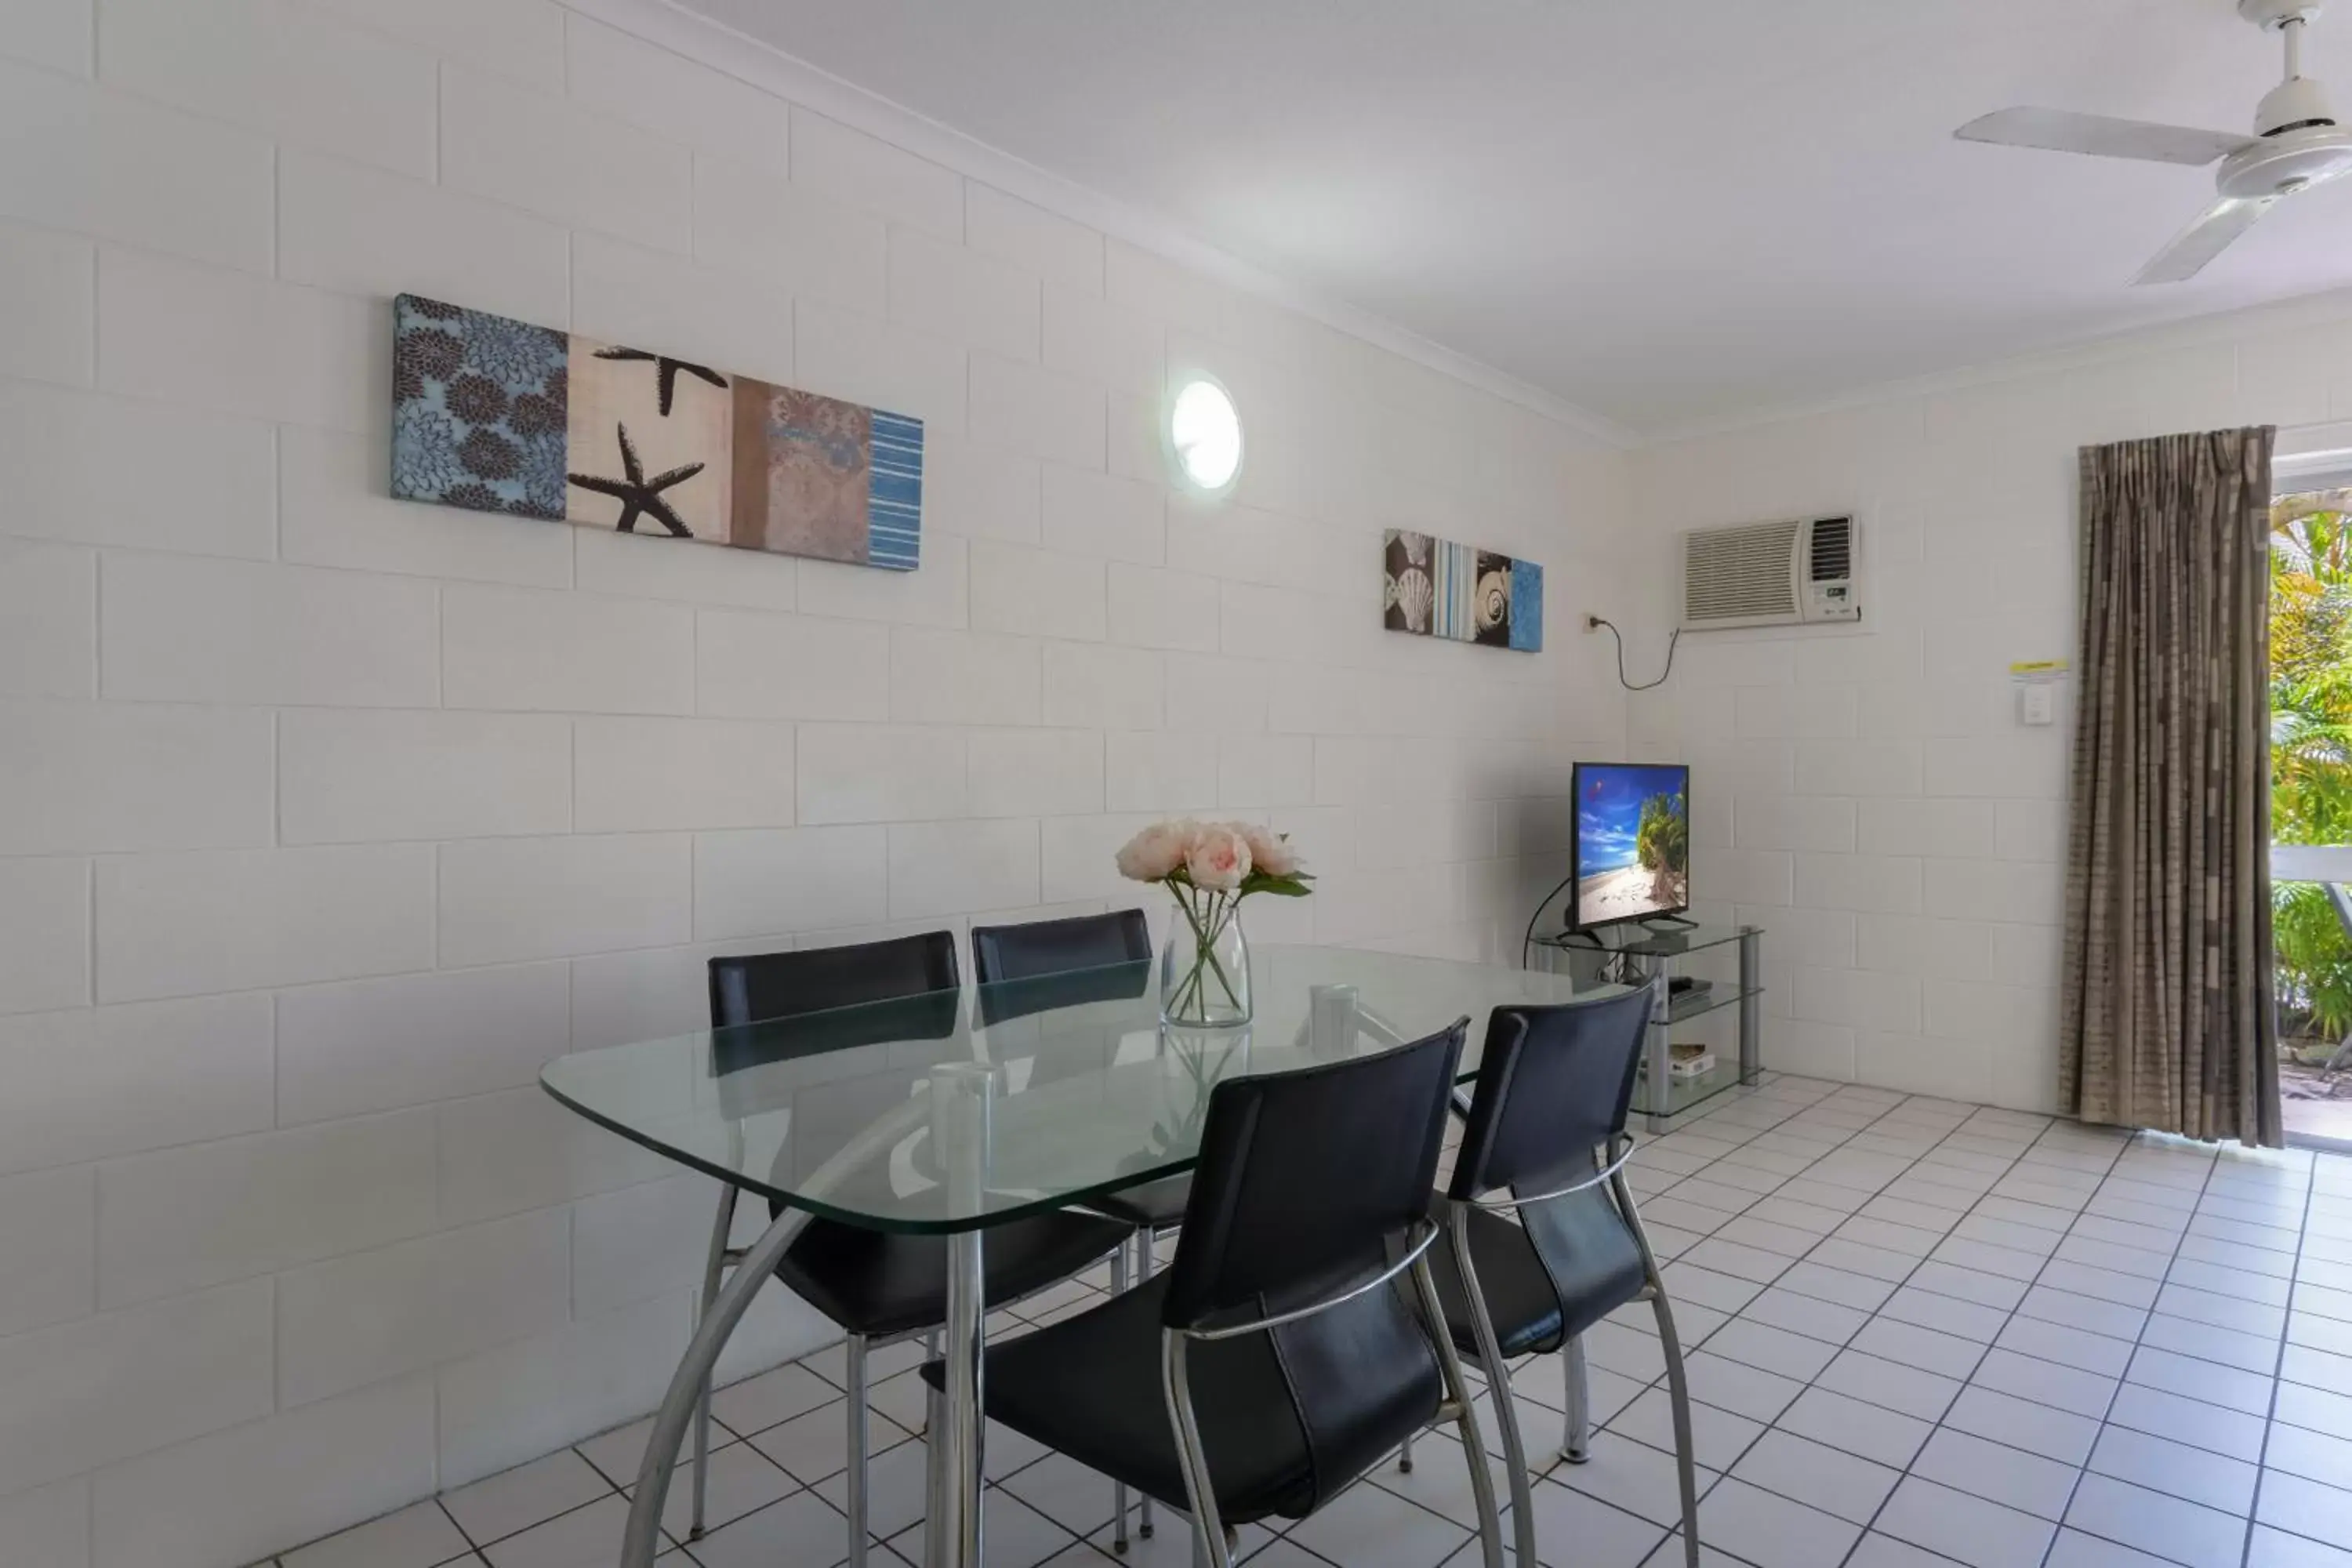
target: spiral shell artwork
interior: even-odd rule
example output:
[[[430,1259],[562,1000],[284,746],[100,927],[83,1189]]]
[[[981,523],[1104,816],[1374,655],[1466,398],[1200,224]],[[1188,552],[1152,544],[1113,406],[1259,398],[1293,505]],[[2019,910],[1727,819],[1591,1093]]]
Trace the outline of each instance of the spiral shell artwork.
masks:
[[[1383,537],[1383,623],[1387,629],[1491,647],[1538,652],[1542,647],[1543,573],[1538,563],[1407,530],[1390,529]]]
[[[1474,601],[1474,615],[1479,631],[1488,631],[1507,624],[1509,609],[1509,573],[1506,570],[1488,570],[1482,573],[1478,579]]]

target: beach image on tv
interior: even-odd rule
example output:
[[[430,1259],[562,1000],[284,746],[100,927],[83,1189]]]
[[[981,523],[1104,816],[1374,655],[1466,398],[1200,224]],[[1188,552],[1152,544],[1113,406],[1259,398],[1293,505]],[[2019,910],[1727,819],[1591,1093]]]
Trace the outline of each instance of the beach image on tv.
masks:
[[[1580,768],[1577,782],[1577,922],[1590,925],[1681,909],[1688,903],[1688,769],[1679,766],[1601,765]]]

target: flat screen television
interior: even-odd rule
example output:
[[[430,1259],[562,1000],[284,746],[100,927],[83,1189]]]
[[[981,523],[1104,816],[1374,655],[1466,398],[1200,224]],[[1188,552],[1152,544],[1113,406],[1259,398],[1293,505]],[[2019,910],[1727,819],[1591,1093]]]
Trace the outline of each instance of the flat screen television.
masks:
[[[1574,891],[1569,909],[1569,924],[1580,930],[1681,912],[1690,904],[1688,860],[1689,771],[1686,765],[1579,763],[1572,771],[1575,821],[1571,869]]]

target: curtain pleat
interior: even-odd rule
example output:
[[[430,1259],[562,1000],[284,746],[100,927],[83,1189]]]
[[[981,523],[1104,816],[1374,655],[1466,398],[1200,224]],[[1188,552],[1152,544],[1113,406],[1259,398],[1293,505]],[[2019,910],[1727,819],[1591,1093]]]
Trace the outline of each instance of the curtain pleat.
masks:
[[[2069,1109],[2085,1121],[2277,1146],[2280,1142],[2268,859],[2267,548],[2273,429],[2265,427],[2168,437],[2081,449],[2079,703],[2071,775],[2062,1025],[2063,1093]]]

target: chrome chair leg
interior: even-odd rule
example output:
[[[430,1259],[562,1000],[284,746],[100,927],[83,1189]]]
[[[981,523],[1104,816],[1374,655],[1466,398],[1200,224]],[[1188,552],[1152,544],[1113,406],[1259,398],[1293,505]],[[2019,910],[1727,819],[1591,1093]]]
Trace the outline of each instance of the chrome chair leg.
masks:
[[[1449,1215],[1448,1243],[1453,1251],[1471,1319],[1479,1363],[1486,1372],[1487,1385],[1493,1398],[1513,1510],[1514,1553],[1517,1568],[1534,1568],[1537,1563],[1531,1481],[1521,1430],[1504,1362],[1467,1243],[1466,1211],[1455,1205]]]
[[[1458,1410],[1457,1426],[1468,1467],[1478,1519],[1484,1568],[1503,1568],[1502,1530],[1485,1447],[1457,1350],[1445,1326],[1446,1320],[1425,1251],[1414,1260],[1412,1271],[1424,1322],[1431,1325],[1430,1338],[1436,1350],[1447,1397]],[[1523,1508],[1517,1524],[1528,1544],[1519,1568],[1534,1568],[1531,1508]],[[1508,1397],[1507,1381],[1489,1380],[1498,1401]],[[1522,1467],[1515,1475],[1514,1490],[1524,1485]],[[1475,1287],[1465,1279],[1465,1293],[1476,1300]]]
[[[1580,1336],[1571,1336],[1561,1350],[1567,1411],[1565,1435],[1559,1457],[1568,1463],[1581,1465],[1589,1460],[1590,1420],[1590,1398],[1586,1360]]]
[[[1699,1568],[1700,1551],[1692,1420],[1683,1356],[1668,1299],[1654,1272],[1651,1291],[1654,1310],[1666,1363],[1675,1442],[1675,1455],[1682,1510],[1686,1568]]]
[[[1156,1268],[1154,1247],[1155,1237],[1151,1226],[1146,1225],[1137,1228],[1134,1237],[1136,1256],[1135,1282],[1139,1286],[1150,1279]],[[1153,1500],[1148,1495],[1142,1495],[1138,1510],[1138,1535],[1146,1540],[1152,1539],[1155,1532]]]
[[[719,1291],[739,1189],[731,1184],[723,1184],[708,1249],[704,1275],[695,1317],[697,1327],[709,1312]],[[695,1413],[694,1466],[691,1518],[688,1540],[698,1540],[705,1534],[713,1380],[713,1374],[706,1374],[700,1387]]]
[[[1700,1568],[1700,1547],[1695,1467],[1695,1444],[1687,1385],[1681,1347],[1659,1265],[1639,1216],[1637,1203],[1621,1170],[1612,1178],[1611,1190],[1614,1202],[1632,1232],[1641,1255],[1646,1281],[1645,1293],[1653,1306],[1668,1374],[1670,1401],[1675,1440],[1677,1474],[1682,1509],[1686,1568]],[[1612,1142],[1611,1152],[1614,1160],[1621,1145]]]
[[[848,1539],[848,1563],[851,1568],[866,1568],[868,1540],[867,1457],[868,1452],[867,1343],[863,1335],[852,1334],[846,1340],[846,1398],[847,1442],[845,1479]]]
[[[1128,1531],[1129,1492],[1124,1481],[1114,1481],[1114,1552],[1122,1555],[1128,1552],[1129,1544]],[[1123,1294],[1129,1288],[1129,1261],[1127,1246],[1123,1243],[1113,1251],[1110,1262],[1110,1279],[1112,1294]]]
[[[1408,1435],[1401,1446],[1399,1451],[1398,1468],[1401,1473],[1412,1473],[1413,1467],[1413,1436]]]
[[[1186,1336],[1171,1329],[1162,1332],[1162,1374],[1163,1394],[1174,1430],[1180,1467],[1191,1508],[1195,1568],[1234,1568],[1228,1541],[1217,1508],[1205,1455],[1202,1446],[1186,1373]]]

